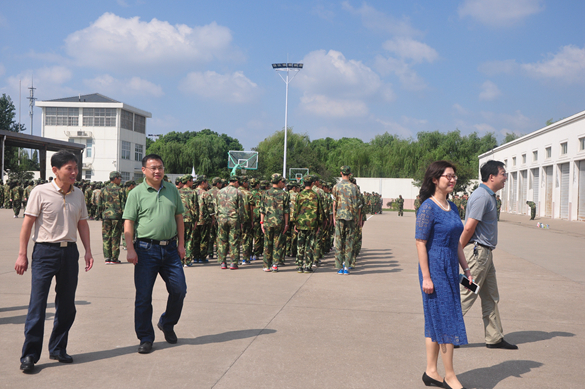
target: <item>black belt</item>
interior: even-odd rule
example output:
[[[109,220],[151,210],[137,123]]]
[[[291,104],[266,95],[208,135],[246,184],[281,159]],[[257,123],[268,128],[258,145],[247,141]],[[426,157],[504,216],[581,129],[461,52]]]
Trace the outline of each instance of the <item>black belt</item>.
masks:
[[[56,247],[62,247],[60,248],[68,247],[76,245],[76,242],[58,242],[54,243],[48,242],[36,242],[36,244],[47,245],[47,246]]]
[[[177,236],[174,237],[168,240],[157,240],[141,238],[137,238],[136,241],[139,241],[148,243],[156,245],[165,246],[173,242],[177,239]]]
[[[494,250],[490,247],[479,243],[475,241],[469,243],[472,243],[476,245],[480,246],[491,251],[492,251]]]

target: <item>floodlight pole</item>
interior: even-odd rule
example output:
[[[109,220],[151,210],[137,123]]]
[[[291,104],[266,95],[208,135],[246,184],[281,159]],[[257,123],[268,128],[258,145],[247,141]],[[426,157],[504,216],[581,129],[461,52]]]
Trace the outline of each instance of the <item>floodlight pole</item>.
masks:
[[[276,63],[272,65],[273,69],[278,72],[286,72],[286,79],[279,73],[279,75],[284,82],[286,86],[285,109],[285,116],[284,139],[284,146],[283,169],[283,177],[287,178],[286,177],[287,150],[287,144],[288,122],[288,96],[289,84],[303,67],[303,63]],[[289,80],[289,74],[291,71],[295,72],[293,76]]]

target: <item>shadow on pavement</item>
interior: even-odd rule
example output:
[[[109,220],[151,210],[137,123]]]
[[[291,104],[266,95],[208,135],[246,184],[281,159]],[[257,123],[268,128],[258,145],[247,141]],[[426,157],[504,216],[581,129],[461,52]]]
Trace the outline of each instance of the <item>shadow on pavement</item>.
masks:
[[[10,317],[0,318],[0,325],[7,324],[24,324],[26,320],[26,314],[22,315],[14,316]],[[8,307],[0,308],[0,312],[6,312],[22,310],[28,310],[28,305],[26,306],[20,306]],[[84,305],[88,305],[92,303],[82,300],[80,301],[76,301],[75,304],[77,306]],[[46,320],[50,320],[54,317],[54,313],[50,312],[46,312]],[[48,303],[46,308],[54,308],[55,304],[53,303]]]
[[[521,375],[528,373],[533,369],[538,368],[544,365],[543,363],[529,360],[514,360],[510,361],[506,361],[490,367],[474,369],[457,375],[460,382],[467,387],[487,389],[493,389],[502,381],[509,377],[516,377],[521,378]]]
[[[575,334],[567,332],[554,331],[550,332],[542,331],[517,331],[505,335],[506,340],[513,344],[523,344],[541,341],[548,340],[558,337],[574,337]],[[465,345],[461,346],[461,348],[470,348],[485,347],[485,343],[472,343]]]
[[[164,349],[188,345],[193,346],[214,343],[221,343],[240,339],[251,338],[262,335],[272,334],[278,331],[271,329],[249,329],[245,330],[231,331],[210,335],[206,335],[194,338],[183,338],[179,337],[177,344],[173,345],[163,341],[153,343],[153,352]],[[75,364],[81,364],[124,355],[137,353],[138,345],[138,341],[135,345],[106,350],[91,352],[80,354],[72,355]],[[44,365],[35,365],[35,373],[43,369],[63,365],[58,363],[51,363]]]

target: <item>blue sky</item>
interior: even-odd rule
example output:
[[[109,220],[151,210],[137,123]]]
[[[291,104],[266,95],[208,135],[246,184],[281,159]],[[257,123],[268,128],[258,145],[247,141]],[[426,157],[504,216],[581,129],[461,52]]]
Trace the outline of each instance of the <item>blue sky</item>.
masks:
[[[505,0],[411,1],[217,1],[213,2],[120,0],[92,2],[66,1],[9,1],[0,8],[0,93],[10,94],[18,108],[19,79],[23,84],[22,120],[29,129],[27,88],[33,75],[38,99],[47,100],[97,92],[153,113],[147,124],[147,133],[209,129],[235,137],[248,149],[284,126],[285,84],[271,67],[274,62],[304,62],[304,68],[290,84],[288,122],[295,132],[308,134],[312,140],[324,137],[358,137],[366,141],[385,131],[408,139],[421,131],[451,131],[457,128],[464,134],[494,132],[500,140],[507,131],[523,134],[542,128],[548,119],[560,119],[585,110],[585,24],[585,1]],[[34,133],[40,134],[40,108],[35,109]]]

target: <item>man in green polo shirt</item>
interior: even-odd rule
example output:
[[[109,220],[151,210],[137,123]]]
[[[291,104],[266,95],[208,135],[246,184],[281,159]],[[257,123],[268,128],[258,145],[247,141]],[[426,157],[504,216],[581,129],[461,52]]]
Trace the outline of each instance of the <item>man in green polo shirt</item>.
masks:
[[[181,260],[185,257],[184,236],[183,206],[179,192],[175,186],[163,180],[164,168],[162,158],[154,153],[144,157],[142,161],[142,170],[145,176],[144,181],[129,193],[123,216],[125,240],[134,244],[128,244],[127,253],[127,260],[135,265],[134,279],[136,291],[135,306],[135,331],[140,342],[138,353],[145,354],[151,352],[155,336],[152,324],[152,292],[158,273],[162,277],[169,292],[166,309],[158,321],[158,327],[164,334],[167,343],[177,343],[177,337],[173,329],[180,317],[186,292],[186,283]]]

